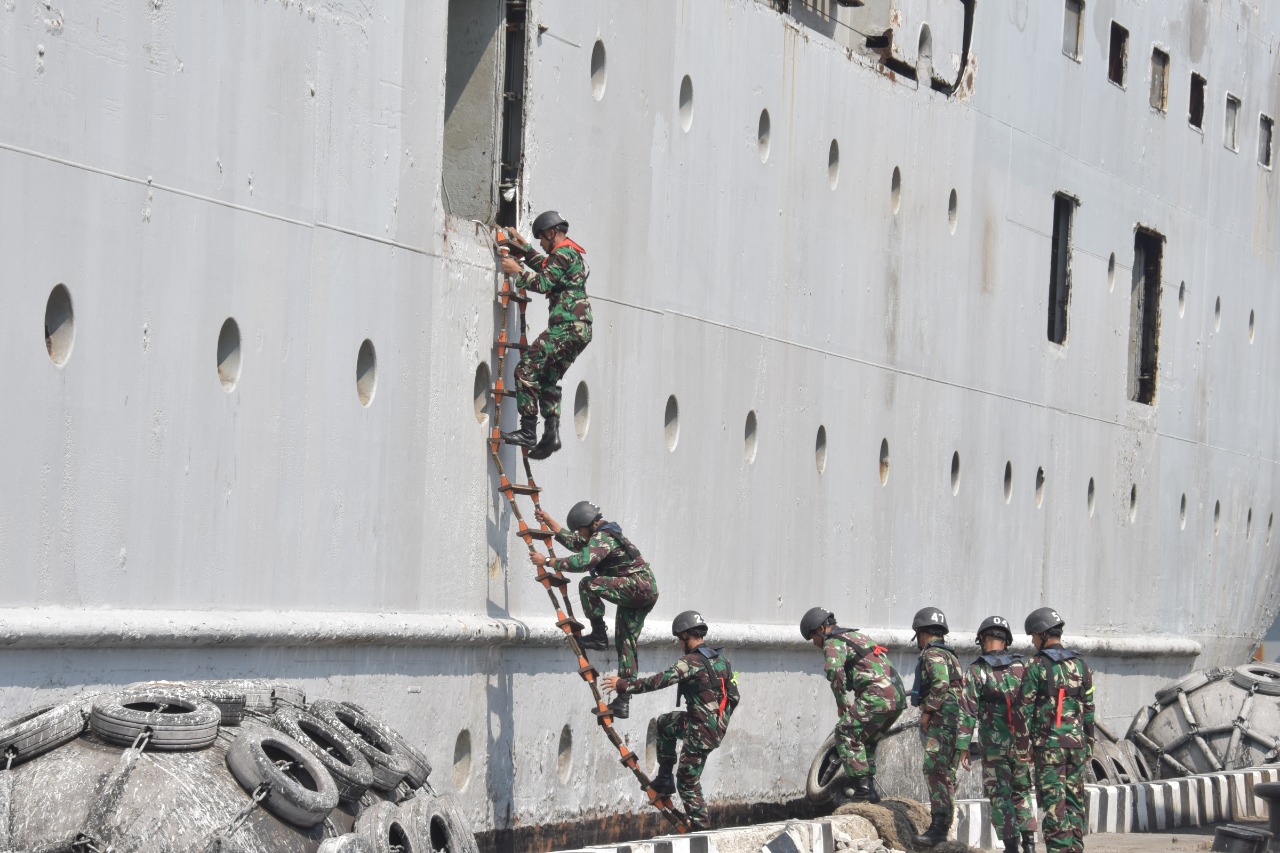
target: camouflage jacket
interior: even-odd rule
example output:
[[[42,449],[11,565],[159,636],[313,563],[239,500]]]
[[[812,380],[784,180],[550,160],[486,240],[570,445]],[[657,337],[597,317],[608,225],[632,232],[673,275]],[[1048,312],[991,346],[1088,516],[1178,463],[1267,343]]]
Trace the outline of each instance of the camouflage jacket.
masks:
[[[1093,735],[1095,714],[1092,670],[1082,657],[1058,644],[1040,650],[1027,665],[1020,691],[1021,715],[1014,718],[1024,727],[1030,743],[1046,764],[1062,763],[1054,752],[1064,750],[1088,749]]]
[[[592,324],[592,314],[586,291],[589,270],[583,257],[584,249],[571,240],[565,239],[546,257],[531,248],[524,256],[524,262],[532,269],[522,272],[520,278],[521,286],[548,297],[549,305],[548,328],[570,325],[577,322]]]
[[[967,668],[959,701],[959,716],[957,746],[959,752],[969,750],[976,733],[980,733],[981,748],[977,751],[986,758],[1025,756],[1030,747],[1024,732],[1020,737],[1018,733],[1023,727],[1014,718],[1021,715],[1020,696],[1021,685],[1027,664],[1021,655],[1007,652],[990,652],[980,656]]]
[[[841,717],[853,708],[848,694],[853,693],[855,698],[879,698],[883,700],[887,710],[900,709],[905,703],[905,693],[900,679],[887,654],[887,650],[856,630],[837,627],[827,635],[823,647],[825,674],[830,683]]]
[[[632,681],[620,680],[618,686],[619,693],[630,695],[655,691],[679,683],[677,705],[683,698],[688,716],[684,745],[707,750],[717,748],[726,733],[732,714],[740,699],[736,675],[728,658],[723,655],[721,649],[714,649],[704,643],[692,652],[681,657],[672,666],[660,673]]]
[[[940,719],[953,720],[958,716],[958,696],[962,678],[958,659],[954,651],[939,638],[930,642],[919,654],[912,694],[912,704],[920,706],[923,714],[937,715]]]
[[[618,577],[636,573],[648,569],[648,563],[630,541],[622,533],[620,526],[612,522],[606,522],[589,537],[584,537],[563,527],[555,534],[558,541],[567,548],[576,551],[573,555],[555,560],[554,566],[557,570],[572,572],[589,572],[594,576]]]

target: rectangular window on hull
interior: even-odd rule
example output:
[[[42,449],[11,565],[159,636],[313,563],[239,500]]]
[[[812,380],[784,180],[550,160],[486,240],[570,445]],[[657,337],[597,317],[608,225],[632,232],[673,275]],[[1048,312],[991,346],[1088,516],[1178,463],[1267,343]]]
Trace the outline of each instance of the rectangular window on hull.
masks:
[[[1151,63],[1151,73],[1150,104],[1152,108],[1162,113],[1166,111],[1167,106],[1169,55],[1165,52],[1158,48],[1153,48]]]
[[[1238,116],[1241,103],[1238,97],[1228,94],[1226,100],[1226,105],[1224,125],[1224,146],[1233,151],[1238,151]]]
[[[1259,122],[1259,164],[1268,168],[1272,166],[1273,119],[1262,113]]]
[[[1198,74],[1192,72],[1190,82],[1189,107],[1189,124],[1198,129],[1202,129],[1204,112],[1206,80]]]
[[[1070,297],[1071,255],[1071,229],[1076,200],[1060,193],[1054,195],[1054,216],[1051,243],[1051,264],[1048,306],[1048,319],[1047,336],[1049,341],[1058,344],[1065,344],[1068,330],[1068,313]]]
[[[1065,0],[1065,8],[1062,47],[1063,54],[1076,60],[1080,59],[1081,30],[1084,4],[1082,0]]]
[[[449,0],[446,41],[444,152],[442,174],[445,211],[455,216],[483,221],[493,220],[497,199],[496,185],[500,119],[498,93],[500,38],[503,31],[503,8],[501,0]]]
[[[1125,84],[1125,77],[1127,61],[1127,48],[1128,30],[1113,20],[1111,24],[1108,72],[1108,79],[1115,84],[1123,88]]]
[[[1131,295],[1131,316],[1129,346],[1129,398],[1135,402],[1151,405],[1155,402],[1158,367],[1159,309],[1162,263],[1163,236],[1153,231],[1138,227],[1135,233],[1134,262]]]

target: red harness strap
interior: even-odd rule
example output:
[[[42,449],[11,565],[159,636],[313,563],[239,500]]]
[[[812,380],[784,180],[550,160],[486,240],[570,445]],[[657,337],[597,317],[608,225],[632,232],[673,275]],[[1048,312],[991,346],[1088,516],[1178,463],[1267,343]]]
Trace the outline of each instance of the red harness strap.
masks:
[[[882,646],[877,644],[878,645],[873,646],[872,653],[873,654],[883,655],[888,651],[887,647]]]
[[[725,677],[721,677],[720,680],[722,694],[718,709],[718,716],[722,718],[727,702],[727,689]]]
[[[1055,728],[1060,728],[1062,724],[1061,720],[1062,716],[1062,707],[1065,694],[1065,688],[1060,686],[1058,689],[1057,706]]]
[[[1006,705],[1006,718],[1008,723],[1012,728],[1013,724],[1012,705],[1011,698],[1007,693],[1004,697]]]

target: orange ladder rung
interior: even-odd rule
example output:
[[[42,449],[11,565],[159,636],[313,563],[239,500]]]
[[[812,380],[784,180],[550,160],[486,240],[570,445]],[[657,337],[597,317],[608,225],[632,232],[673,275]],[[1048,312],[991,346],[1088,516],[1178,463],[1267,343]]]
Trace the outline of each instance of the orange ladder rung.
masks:
[[[571,581],[561,573],[550,573],[543,571],[535,576],[535,580],[541,583],[548,584],[559,587],[567,587]],[[558,621],[557,625],[561,624]]]

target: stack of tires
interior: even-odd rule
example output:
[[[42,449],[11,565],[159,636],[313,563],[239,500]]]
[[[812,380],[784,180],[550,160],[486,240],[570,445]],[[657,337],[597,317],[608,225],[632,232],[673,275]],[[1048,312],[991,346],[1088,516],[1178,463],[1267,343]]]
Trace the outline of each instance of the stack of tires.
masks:
[[[285,836],[297,838],[296,848],[263,841],[269,849],[315,850],[378,853],[476,853],[477,847],[454,795],[434,791],[429,782],[431,766],[421,751],[366,709],[353,703],[320,700],[307,704],[303,691],[278,681],[152,682],[132,686],[120,692],[83,697],[72,702],[41,708],[0,724],[0,772],[7,771],[85,735],[91,743],[127,747],[114,778],[122,789],[132,761],[142,754],[225,750],[225,766],[243,791],[242,802],[234,802],[236,789],[222,782],[223,813],[216,818],[206,814],[207,823],[225,826],[228,837],[214,832],[223,849],[241,849],[247,838],[235,820],[225,821],[227,810],[236,815],[260,809],[297,831]],[[90,791],[90,822],[108,823],[113,803],[100,791]],[[191,810],[212,808],[192,797]]]

